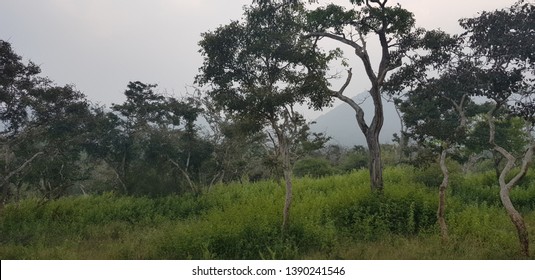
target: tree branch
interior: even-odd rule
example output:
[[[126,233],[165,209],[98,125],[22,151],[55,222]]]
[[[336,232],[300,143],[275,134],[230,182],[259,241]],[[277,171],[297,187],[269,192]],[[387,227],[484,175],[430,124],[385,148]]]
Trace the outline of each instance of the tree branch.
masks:
[[[304,36],[305,38],[312,37],[327,37],[345,44],[354,48],[355,50],[355,54],[361,59],[363,63],[368,77],[373,86],[377,85],[378,81],[377,76],[373,70],[372,66],[371,61],[366,50],[366,48],[351,40],[345,38],[339,35],[334,34],[326,32],[312,32]],[[379,82],[382,82],[388,71],[386,68]],[[365,39],[361,37],[361,41]]]
[[[357,43],[342,36],[326,32],[312,32],[304,36],[305,38],[314,37],[327,37],[345,44],[350,46],[354,48],[356,52],[361,53],[365,51],[364,47],[363,47]]]
[[[182,168],[181,167],[177,162],[173,160],[169,157],[168,156],[168,161],[170,162],[183,174],[187,181],[190,187],[195,194],[197,191],[197,189],[195,185],[191,180],[188,173]]]
[[[352,99],[344,95],[343,94],[350,82],[352,78],[352,69],[348,69],[348,76],[345,83],[344,84],[339,91],[337,91],[331,90],[332,94],[341,100],[349,105],[355,110],[356,114],[356,118],[359,125],[359,126],[365,135],[366,134],[369,128],[364,118],[364,112],[362,108]]]
[[[42,152],[38,152],[31,157],[30,159],[26,160],[23,164],[13,171],[8,174],[5,178],[3,178],[2,186],[6,185],[11,177],[22,171],[22,170],[26,168],[26,166],[30,164],[36,158],[41,155],[45,153],[41,151]]]

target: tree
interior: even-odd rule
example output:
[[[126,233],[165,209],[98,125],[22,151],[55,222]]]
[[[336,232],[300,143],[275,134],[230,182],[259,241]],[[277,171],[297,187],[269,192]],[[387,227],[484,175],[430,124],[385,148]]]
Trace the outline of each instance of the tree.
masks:
[[[34,138],[29,141],[29,147],[42,151],[44,154],[32,163],[32,170],[26,176],[26,182],[37,187],[46,199],[55,199],[64,195],[68,188],[72,187],[76,181],[82,180],[86,176],[84,168],[79,164],[84,148],[90,137],[88,122],[91,118],[90,106],[84,94],[76,90],[71,86],[57,86],[51,85],[37,88],[30,97],[30,117],[34,132]]]
[[[533,76],[535,72],[535,44],[533,40],[535,21],[535,5],[521,0],[508,8],[491,12],[483,12],[480,16],[461,20],[461,26],[466,30],[467,42],[473,53],[481,58],[481,63],[477,70],[481,84],[479,94],[491,100],[495,106],[487,113],[489,129],[489,142],[493,149],[505,157],[507,161],[498,179],[500,187],[500,198],[506,211],[517,230],[522,252],[525,256],[529,256],[529,235],[523,217],[515,208],[509,196],[510,191],[525,175],[532,161],[535,147],[535,142],[531,138],[531,143],[527,146],[519,169],[511,180],[506,179],[511,172],[517,160],[512,153],[502,146],[496,140],[496,129],[497,113],[504,109],[510,115],[520,116],[532,125],[535,118],[535,105],[532,100],[535,86]]]
[[[81,148],[87,134],[84,120],[90,115],[88,103],[84,95],[77,91],[71,86],[56,86],[49,80],[38,76],[40,69],[33,63],[24,64],[19,56],[14,53],[9,43],[0,40],[0,117],[2,129],[0,133],[0,140],[3,150],[2,177],[0,184],[2,191],[2,204],[8,199],[10,186],[19,189],[22,184],[29,184],[34,186],[42,192],[45,198],[55,198],[62,195],[76,177],[80,170],[75,163],[80,157]]]
[[[2,147],[2,166],[0,184],[1,206],[7,201],[9,193],[9,187],[13,182],[12,180],[22,172],[26,170],[31,163],[37,158],[42,155],[42,152],[38,151],[24,158],[15,155],[12,149],[16,146],[24,139],[29,139],[31,133],[25,129],[29,126],[28,105],[28,95],[44,80],[37,76],[40,72],[39,67],[30,61],[28,64],[22,63],[22,58],[13,51],[10,43],[0,40],[0,130],[0,143]]]
[[[473,62],[471,57],[463,53],[462,39],[457,36],[451,36],[441,31],[430,31],[414,46],[418,46],[418,51],[413,54],[408,62],[398,72],[394,74],[385,86],[385,90],[392,95],[396,95],[396,102],[403,114],[403,119],[408,131],[408,136],[416,140],[419,145],[426,147],[438,155],[438,160],[443,176],[439,189],[439,204],[437,212],[437,218],[440,228],[442,240],[448,240],[448,229],[445,218],[446,198],[446,191],[449,185],[449,171],[446,164],[447,156],[464,145],[470,118],[478,113],[477,106],[471,99],[476,92],[477,82],[473,72]]]
[[[260,174],[253,174],[256,168],[264,173],[265,169],[262,165],[262,159],[265,154],[265,150],[263,144],[266,136],[263,132],[251,133],[247,120],[231,116],[211,101],[209,97],[203,96],[201,90],[196,90],[194,97],[203,107],[202,115],[207,122],[209,130],[204,138],[208,138],[214,148],[212,158],[211,179],[205,183],[210,187],[216,183],[221,183],[235,181],[241,181],[245,178],[250,179],[254,179]]]
[[[308,15],[308,19],[310,31],[306,37],[323,38],[329,38],[354,49],[355,53],[363,64],[367,76],[371,84],[371,88],[369,92],[374,104],[374,117],[369,125],[364,118],[364,112],[359,104],[347,96],[343,95],[343,91],[332,92],[330,98],[336,97],[348,104],[355,110],[357,122],[366,139],[370,156],[369,167],[372,191],[382,193],[383,187],[381,149],[379,141],[379,137],[384,121],[382,90],[387,74],[401,65],[401,59],[410,48],[413,40],[419,33],[413,30],[414,22],[413,14],[399,6],[387,6],[388,0],[350,0],[351,3],[361,7],[363,9],[346,11],[343,7],[332,4],[312,11]],[[381,48],[381,58],[378,67],[374,70],[367,47],[366,37],[371,34],[377,35]],[[346,84],[350,82],[352,74],[350,69]]]
[[[100,140],[91,147],[92,154],[103,159],[114,171],[123,192],[127,194],[159,195],[181,191],[181,186],[184,182],[186,187],[195,193],[199,190],[194,178],[203,161],[211,154],[211,150],[204,141],[200,141],[196,134],[195,121],[200,112],[199,108],[188,100],[182,101],[156,93],[154,89],[156,85],[146,84],[138,81],[129,83],[125,92],[126,100],[123,104],[115,104],[111,107],[113,111],[108,113],[100,112],[98,123],[95,128],[99,130]]]
[[[261,1],[245,9],[243,21],[235,21],[214,31],[202,34],[200,45],[204,61],[196,80],[200,86],[208,85],[212,88],[206,91],[214,103],[236,119],[247,120],[248,130],[254,133],[269,127],[273,147],[276,152],[276,158],[283,170],[286,188],[286,195],[282,225],[283,231],[288,230],[292,198],[292,167],[295,160],[292,154],[293,146],[306,129],[301,115],[293,110],[293,106],[307,101],[311,107],[320,108],[330,101],[324,97],[329,85],[325,77],[328,62],[339,54],[335,51],[326,54],[314,48],[315,40],[301,37],[304,20],[304,9],[301,3],[286,3],[286,1]]]
[[[489,144],[489,137],[490,133],[488,121],[486,113],[490,111],[495,105],[489,102],[481,105],[481,111],[476,120],[467,133],[467,137],[465,144],[467,152],[478,155],[476,158],[489,157],[492,161],[497,181],[499,178],[506,159]],[[494,118],[495,128],[495,143],[506,149],[516,157],[522,156],[525,152],[525,148],[530,142],[526,129],[526,123],[523,118],[516,116],[511,116],[508,111],[502,110],[497,111]]]

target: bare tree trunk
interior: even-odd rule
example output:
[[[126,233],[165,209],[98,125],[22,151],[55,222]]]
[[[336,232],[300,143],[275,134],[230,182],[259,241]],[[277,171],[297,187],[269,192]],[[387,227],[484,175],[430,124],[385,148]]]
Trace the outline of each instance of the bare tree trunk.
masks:
[[[496,179],[499,179],[501,172],[500,165],[501,163],[503,158],[501,156],[495,149],[492,153],[493,157],[493,165],[496,176]]]
[[[500,199],[508,215],[515,227],[518,235],[522,253],[528,257],[530,256],[529,247],[529,238],[527,228],[522,215],[517,211],[512,202],[509,195],[512,188],[517,184],[520,179],[524,177],[531,162],[533,157],[533,150],[535,147],[535,143],[527,151],[524,156],[522,167],[515,177],[508,182],[506,182],[506,177],[510,172],[514,166],[515,158],[503,148],[495,144],[495,150],[501,153],[507,160],[506,166],[505,166],[500,175],[499,181],[500,187]]]
[[[404,155],[408,145],[408,140],[407,140],[405,124],[401,113],[399,107],[398,109],[398,105],[395,105],[394,107],[400,121],[400,130],[399,141],[398,154],[399,152],[398,159],[398,163],[403,163],[405,158]]]
[[[285,186],[286,186],[285,203],[283,213],[283,219],[282,230],[284,234],[288,231],[290,222],[290,211],[292,203],[293,196],[293,192],[292,187],[293,189],[292,180],[292,173],[291,169],[287,169],[289,170],[284,170]]]
[[[281,229],[283,235],[287,233],[289,229],[290,221],[290,215],[293,196],[292,173],[292,161],[290,153],[290,146],[289,140],[286,134],[284,129],[281,129],[277,123],[275,118],[271,118],[270,120],[272,128],[275,132],[277,139],[276,143],[270,134],[272,143],[277,147],[277,158],[282,162],[282,166],[285,184],[285,201],[283,211],[283,220]],[[288,125],[288,119],[286,119],[286,123],[283,125]]]
[[[332,94],[352,107],[356,114],[355,116],[358,124],[366,139],[370,158],[369,166],[371,190],[376,193],[382,193],[384,188],[383,177],[383,170],[379,137],[384,121],[383,107],[379,84],[375,82],[374,85],[370,91],[370,96],[372,97],[374,104],[374,116],[370,125],[368,126],[364,117],[364,112],[360,105],[356,103],[353,99],[346,97],[343,93],[349,84],[352,78],[352,71],[350,68],[346,81],[339,91],[332,91]]]
[[[168,158],[169,162],[170,162],[183,174],[187,181],[193,193],[197,193],[198,191],[198,189],[193,182],[190,177],[186,170],[185,170],[175,161],[170,158]]]
[[[378,193],[382,193],[384,189],[383,176],[383,169],[381,155],[381,149],[378,137],[379,131],[377,131],[371,135],[370,136],[366,135],[368,145],[370,162],[369,163],[370,183],[372,192]]]
[[[516,228],[519,241],[521,247],[521,251],[526,257],[530,257],[529,244],[529,236],[527,228],[522,215],[517,211],[512,202],[509,195],[512,188],[525,176],[530,165],[533,159],[535,143],[532,143],[524,155],[521,168],[514,178],[513,178],[508,182],[506,182],[506,178],[513,168],[515,164],[516,160],[514,156],[502,147],[496,144],[495,139],[496,130],[493,116],[498,107],[497,105],[495,108],[488,113],[488,119],[490,131],[489,143],[494,146],[494,150],[503,155],[507,161],[505,167],[503,168],[499,177],[500,193],[500,199],[509,217]]]
[[[503,205],[510,219],[516,228],[521,248],[522,254],[528,257],[530,256],[529,247],[529,237],[526,225],[522,216],[515,208],[513,205],[509,195],[509,188],[501,185],[500,188],[500,198]]]
[[[448,241],[448,229],[447,224],[445,219],[446,197],[446,191],[449,184],[449,171],[446,165],[447,149],[444,149],[441,154],[439,159],[441,169],[443,174],[443,180],[439,188],[439,203],[437,213],[437,217],[440,229],[440,232],[442,241]]]
[[[289,228],[290,222],[290,213],[292,202],[293,195],[292,174],[292,167],[287,137],[285,137],[284,132],[275,126],[278,140],[279,155],[283,165],[283,171],[286,191],[285,192],[285,202],[283,212],[283,217],[282,230],[283,234],[287,232]]]
[[[21,165],[16,169],[8,173],[6,171],[6,174],[4,178],[3,177],[1,182],[0,180],[0,186],[2,190],[2,196],[3,194],[2,203],[4,203],[7,199],[8,190],[9,184],[9,180],[14,176],[21,172],[23,170],[30,164],[39,156],[45,153],[43,152],[36,152],[32,157],[27,160]]]
[[[118,181],[122,188],[122,191],[125,193],[123,194],[128,194],[128,190],[125,183],[121,177],[119,173],[115,167],[106,160],[104,160],[104,161],[114,173]]]

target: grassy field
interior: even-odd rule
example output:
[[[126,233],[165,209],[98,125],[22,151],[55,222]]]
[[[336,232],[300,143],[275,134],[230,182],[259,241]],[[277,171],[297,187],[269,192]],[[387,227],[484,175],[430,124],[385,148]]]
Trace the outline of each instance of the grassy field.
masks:
[[[447,243],[440,240],[436,223],[437,187],[429,187],[437,177],[408,167],[397,167],[385,169],[385,194],[381,198],[370,194],[367,170],[317,179],[308,178],[296,179],[290,229],[286,235],[281,234],[284,188],[272,181],[245,184],[219,185],[198,196],[165,197],[161,198],[123,197],[110,194],[95,196],[65,198],[43,204],[36,200],[28,200],[6,206],[0,214],[0,259],[522,259],[514,228],[500,204],[492,173],[464,176],[454,176],[448,195],[447,219],[451,237]],[[526,219],[532,244],[535,236],[535,177],[530,174],[512,193],[513,201]]]

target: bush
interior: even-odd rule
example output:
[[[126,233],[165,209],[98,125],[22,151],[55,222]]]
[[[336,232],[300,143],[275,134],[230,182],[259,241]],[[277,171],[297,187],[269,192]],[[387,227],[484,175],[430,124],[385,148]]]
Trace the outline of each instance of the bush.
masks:
[[[469,175],[449,194],[446,217],[450,231],[450,244],[440,243],[436,224],[437,190],[428,188],[414,180],[414,168],[405,166],[385,169],[385,190],[383,195],[370,194],[368,170],[314,179],[310,177],[294,180],[294,198],[289,231],[282,235],[281,228],[285,189],[272,180],[254,183],[217,185],[200,195],[171,196],[158,198],[117,196],[109,193],[97,196],[64,198],[44,203],[37,200],[26,200],[18,204],[9,204],[0,213],[0,259],[250,259],[357,258],[517,258],[518,246],[514,227],[500,204],[496,187],[480,186],[486,174]],[[534,228],[535,184],[529,184],[512,190],[511,198],[523,213],[529,228]]]
[[[342,171],[349,172],[349,171],[362,169],[368,167],[369,159],[369,157],[366,152],[362,151],[358,150],[360,151],[353,151],[346,156],[339,167]]]
[[[349,207],[336,207],[332,209],[332,216],[335,221],[335,225],[344,230],[355,238],[366,240],[375,240],[387,234],[396,234],[408,236],[415,235],[423,231],[427,231],[433,228],[436,222],[436,203],[430,202],[422,192],[416,192],[410,191],[401,196],[394,194],[387,194],[381,195],[370,194],[360,197]]]
[[[321,158],[306,158],[296,162],[293,171],[296,177],[300,177],[309,176],[315,178],[323,177],[334,174],[334,170],[331,166],[329,161],[325,159]]]
[[[413,178],[414,181],[421,183],[430,188],[434,188],[438,189],[443,180],[443,174],[441,169],[439,165],[435,163],[428,166],[414,169]],[[463,178],[461,175],[461,168],[459,164],[455,162],[448,161],[446,165],[449,171],[449,186],[452,187],[458,186],[463,184]]]

